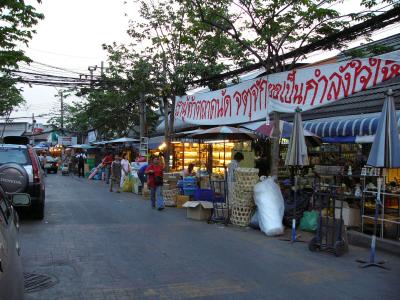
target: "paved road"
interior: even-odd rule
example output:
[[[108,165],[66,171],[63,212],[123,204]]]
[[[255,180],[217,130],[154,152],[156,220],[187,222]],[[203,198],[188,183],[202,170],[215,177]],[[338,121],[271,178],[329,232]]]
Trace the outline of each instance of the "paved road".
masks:
[[[67,299],[192,299],[399,299],[400,258],[379,253],[380,257],[390,261],[391,271],[376,269],[363,270],[358,268],[354,260],[359,257],[367,257],[368,252],[363,249],[352,247],[350,253],[339,259],[328,253],[310,253],[305,244],[299,243],[292,245],[274,238],[269,238],[254,230],[219,226],[185,219],[185,210],[169,208],[161,212],[150,209],[148,202],[133,194],[108,192],[104,184],[71,177],[63,177],[59,175],[49,175],[47,179],[47,204],[45,220],[38,222],[25,217],[22,221],[21,238],[25,271],[55,276],[60,282],[51,288],[26,295],[28,300]]]

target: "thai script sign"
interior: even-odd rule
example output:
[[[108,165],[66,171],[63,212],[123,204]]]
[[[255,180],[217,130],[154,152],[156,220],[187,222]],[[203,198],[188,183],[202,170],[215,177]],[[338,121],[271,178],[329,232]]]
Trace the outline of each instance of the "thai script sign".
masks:
[[[380,83],[400,75],[400,50],[377,57],[362,59],[355,59],[339,63],[311,67],[273,74],[251,80],[220,90],[192,95],[177,97],[175,107],[175,117],[189,123],[203,125],[214,125],[244,123],[264,118],[273,111],[291,113],[299,106],[303,111],[309,110],[329,104],[361,91],[375,86]]]

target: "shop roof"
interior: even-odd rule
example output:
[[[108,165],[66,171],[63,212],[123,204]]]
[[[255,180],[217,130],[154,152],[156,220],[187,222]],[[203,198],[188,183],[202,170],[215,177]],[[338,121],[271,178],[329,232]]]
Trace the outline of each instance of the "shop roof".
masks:
[[[11,129],[9,130],[5,130],[3,134],[3,137],[10,136],[22,136],[22,134],[26,131],[21,129],[20,130],[16,129],[15,130]],[[2,132],[0,129],[0,134],[1,136]]]
[[[391,51],[397,50],[400,49],[400,32],[399,34],[395,34],[385,38],[368,43],[360,45],[360,46],[349,49],[351,51],[359,51],[357,50],[367,51],[369,47],[374,46],[384,46],[392,48]],[[347,51],[343,51],[341,54],[337,55],[338,59],[338,61],[344,61],[350,59],[350,57],[346,55]],[[374,56],[376,54],[370,53],[370,56]]]

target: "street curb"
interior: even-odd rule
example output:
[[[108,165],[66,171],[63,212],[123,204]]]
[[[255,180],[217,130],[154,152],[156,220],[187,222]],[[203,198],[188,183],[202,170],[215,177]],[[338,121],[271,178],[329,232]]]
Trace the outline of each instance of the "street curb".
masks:
[[[369,248],[371,244],[371,236],[363,233],[352,230],[348,230],[347,232],[349,244],[366,248]],[[382,251],[399,256],[400,256],[400,242],[392,241],[393,240],[384,239],[377,237],[376,244],[376,248],[381,251]]]

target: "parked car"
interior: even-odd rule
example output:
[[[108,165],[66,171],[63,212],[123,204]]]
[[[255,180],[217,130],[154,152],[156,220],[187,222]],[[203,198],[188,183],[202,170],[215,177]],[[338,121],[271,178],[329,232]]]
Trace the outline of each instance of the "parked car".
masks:
[[[50,172],[57,173],[58,169],[58,162],[57,158],[55,158],[51,156],[46,156],[46,162],[44,166],[45,172],[50,173]]]
[[[24,296],[24,281],[22,265],[20,254],[20,246],[18,242],[18,232],[19,230],[18,215],[13,206],[21,206],[30,205],[30,198],[29,194],[17,194],[7,195],[8,191],[7,188],[18,184],[19,178],[15,178],[14,182],[7,181],[9,177],[5,181],[1,176],[0,187],[0,299],[15,300],[21,300]],[[16,174],[20,171],[16,170]]]
[[[0,181],[3,183],[8,182],[10,185],[7,192],[10,193],[28,193],[31,199],[29,208],[23,208],[20,210],[29,210],[32,215],[38,219],[44,219],[45,201],[45,186],[43,177],[38,158],[32,147],[28,145],[29,140],[21,137],[5,137],[2,144],[0,144]]]

